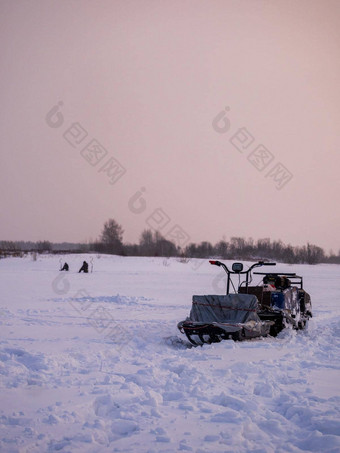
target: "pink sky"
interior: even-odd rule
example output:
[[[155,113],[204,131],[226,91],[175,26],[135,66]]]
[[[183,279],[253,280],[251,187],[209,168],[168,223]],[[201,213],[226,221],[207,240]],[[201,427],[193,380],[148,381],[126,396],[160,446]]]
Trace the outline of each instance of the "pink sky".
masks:
[[[1,74],[0,79],[2,105],[0,127],[1,152],[0,181],[1,216],[0,239],[15,240],[85,241],[97,239],[107,218],[114,218],[124,227],[124,242],[135,242],[144,228],[156,227],[168,238],[177,237],[178,242],[229,239],[233,236],[279,239],[294,245],[314,243],[337,253],[340,248],[339,168],[340,160],[340,2],[312,0],[136,1],[0,1]],[[53,108],[60,102],[58,115],[53,115]]]

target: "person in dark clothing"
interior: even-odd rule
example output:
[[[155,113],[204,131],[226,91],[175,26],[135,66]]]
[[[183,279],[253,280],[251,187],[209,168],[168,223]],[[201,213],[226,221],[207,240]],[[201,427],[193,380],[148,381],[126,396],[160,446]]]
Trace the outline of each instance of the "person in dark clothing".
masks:
[[[79,273],[81,272],[88,273],[88,263],[85,261],[83,261],[83,264],[79,271]]]
[[[67,262],[65,262],[63,266],[60,270],[63,271],[69,271],[69,266]]]

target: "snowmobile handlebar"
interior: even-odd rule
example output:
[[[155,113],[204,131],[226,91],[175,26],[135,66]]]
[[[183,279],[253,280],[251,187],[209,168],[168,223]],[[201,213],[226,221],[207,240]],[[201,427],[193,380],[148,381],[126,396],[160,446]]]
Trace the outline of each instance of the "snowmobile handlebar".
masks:
[[[250,266],[247,270],[243,270],[243,264],[238,262],[232,264],[232,271],[223,263],[217,260],[209,260],[210,264],[222,267],[227,274],[227,295],[229,292],[230,284],[234,285],[231,280],[231,275],[238,275],[245,274],[246,278],[245,283],[247,289],[248,285],[252,278],[251,273],[254,268],[264,266],[273,266],[277,264],[273,262],[269,262],[259,261]]]
[[[209,263],[213,265],[221,266],[223,264],[219,261],[213,260],[209,260]]]
[[[247,270],[243,271],[243,267],[242,265],[242,270],[237,270],[236,272],[233,268],[233,270],[229,270],[227,266],[223,263],[217,260],[209,260],[210,264],[223,267],[224,270],[228,273],[238,273],[245,274],[251,271],[253,268],[263,266],[274,266],[277,264],[273,262],[269,262],[259,261],[248,268]],[[233,263],[236,264],[242,264],[240,263]]]

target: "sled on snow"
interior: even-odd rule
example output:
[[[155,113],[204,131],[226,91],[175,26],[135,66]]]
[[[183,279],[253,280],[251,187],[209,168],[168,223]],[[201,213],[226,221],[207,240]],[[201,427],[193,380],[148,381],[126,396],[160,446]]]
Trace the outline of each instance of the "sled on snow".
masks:
[[[207,343],[219,342],[226,339],[243,340],[270,335],[275,336],[283,329],[289,325],[296,329],[305,329],[308,319],[312,316],[310,295],[303,289],[303,278],[293,273],[253,273],[262,276],[261,282],[255,286],[251,286],[253,278],[252,273],[254,268],[264,266],[273,266],[277,264],[261,261],[250,266],[248,270],[243,270],[243,263],[233,263],[231,271],[224,263],[211,259],[210,264],[222,267],[227,275],[227,286],[226,295],[193,295],[192,306],[189,317],[178,323],[178,329],[187,336],[188,340],[194,345],[200,345]],[[238,275],[238,286],[236,290],[232,277]],[[234,290],[234,294],[229,293],[231,286]],[[241,276],[245,276],[245,280],[241,283]]]

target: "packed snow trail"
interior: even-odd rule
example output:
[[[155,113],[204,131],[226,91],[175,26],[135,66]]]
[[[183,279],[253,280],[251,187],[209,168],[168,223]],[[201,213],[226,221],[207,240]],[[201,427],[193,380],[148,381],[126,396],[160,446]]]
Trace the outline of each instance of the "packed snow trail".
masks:
[[[340,265],[297,266],[277,265],[278,270],[303,274],[305,289],[312,295],[313,315],[307,331],[297,332],[287,329],[276,337],[236,343],[230,340],[201,347],[191,347],[175,326],[189,314],[192,294],[223,293],[223,281],[216,279],[216,271],[201,259],[182,263],[175,259],[98,256],[94,259],[94,272],[90,274],[77,274],[77,267],[87,256],[71,255],[62,258],[70,264],[70,273],[58,273],[59,257],[43,256],[34,262],[30,257],[0,260],[0,323],[1,327],[0,354],[0,451],[9,452],[172,452],[179,451],[208,452],[340,452],[340,373],[339,369],[340,329]]]

